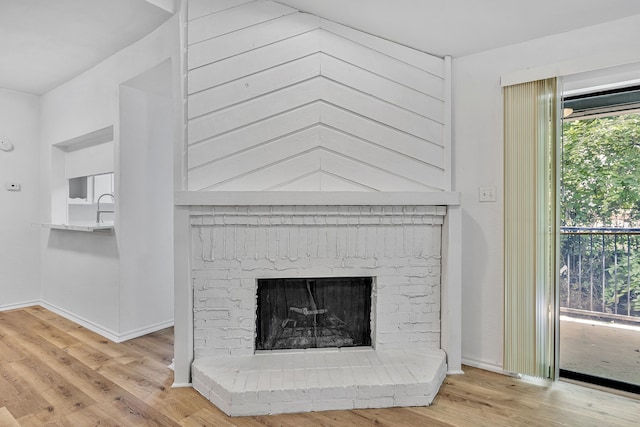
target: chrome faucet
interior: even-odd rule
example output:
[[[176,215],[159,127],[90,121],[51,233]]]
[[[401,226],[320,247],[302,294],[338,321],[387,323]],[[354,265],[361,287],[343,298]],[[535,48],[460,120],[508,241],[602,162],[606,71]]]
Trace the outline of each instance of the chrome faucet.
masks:
[[[114,204],[115,202],[115,198],[113,194],[111,193],[105,193],[101,195],[100,195],[97,201],[97,209],[96,222],[99,223],[102,221],[101,218],[101,214],[104,213],[114,213],[114,210],[101,210],[100,207],[100,203],[102,198],[106,196],[110,196],[112,199]]]

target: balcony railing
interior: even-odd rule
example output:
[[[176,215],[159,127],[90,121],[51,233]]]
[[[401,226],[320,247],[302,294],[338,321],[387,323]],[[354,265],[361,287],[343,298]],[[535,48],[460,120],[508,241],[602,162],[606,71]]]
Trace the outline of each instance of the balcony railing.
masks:
[[[561,227],[560,246],[560,307],[572,310],[582,310],[603,313],[608,315],[640,318],[640,228],[611,228]]]

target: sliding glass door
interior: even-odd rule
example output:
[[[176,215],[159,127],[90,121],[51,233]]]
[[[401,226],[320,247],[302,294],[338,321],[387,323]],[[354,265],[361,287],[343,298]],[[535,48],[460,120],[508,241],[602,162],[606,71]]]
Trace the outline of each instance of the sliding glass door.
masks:
[[[614,89],[586,90],[576,94],[565,94],[561,158],[559,303],[560,307],[560,375],[640,393],[640,87],[623,87]]]

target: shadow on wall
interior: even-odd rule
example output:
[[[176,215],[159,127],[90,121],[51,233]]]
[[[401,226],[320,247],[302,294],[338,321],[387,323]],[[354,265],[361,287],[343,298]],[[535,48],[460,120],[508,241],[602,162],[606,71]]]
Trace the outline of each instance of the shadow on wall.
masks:
[[[462,226],[467,237],[466,241],[470,243],[463,247],[463,259],[465,259],[469,256],[482,256],[486,258],[491,256],[489,245],[484,233],[485,233],[484,229],[480,223],[463,208],[462,219]],[[487,273],[487,262],[480,264],[474,264],[477,266],[471,277],[476,278],[474,281],[483,281],[479,278],[483,278]]]
[[[462,227],[465,236],[465,242],[462,246],[462,311],[463,337],[462,341],[463,349],[463,355],[468,358],[474,356],[467,354],[464,348],[466,343],[477,340],[482,336],[484,316],[477,316],[480,312],[486,309],[502,313],[502,298],[489,306],[482,304],[483,299],[487,298],[481,285],[486,282],[485,277],[489,274],[488,261],[491,256],[489,245],[483,227],[469,213],[463,210],[462,217]],[[484,262],[475,259],[473,263],[468,261],[478,257],[485,258]]]

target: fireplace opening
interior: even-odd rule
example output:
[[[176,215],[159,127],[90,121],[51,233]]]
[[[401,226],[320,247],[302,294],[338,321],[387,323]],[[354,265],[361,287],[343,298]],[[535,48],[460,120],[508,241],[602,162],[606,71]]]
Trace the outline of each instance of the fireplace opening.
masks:
[[[346,278],[314,278],[258,279],[256,334],[255,350],[269,350],[371,346],[371,309],[372,277],[348,277]]]

